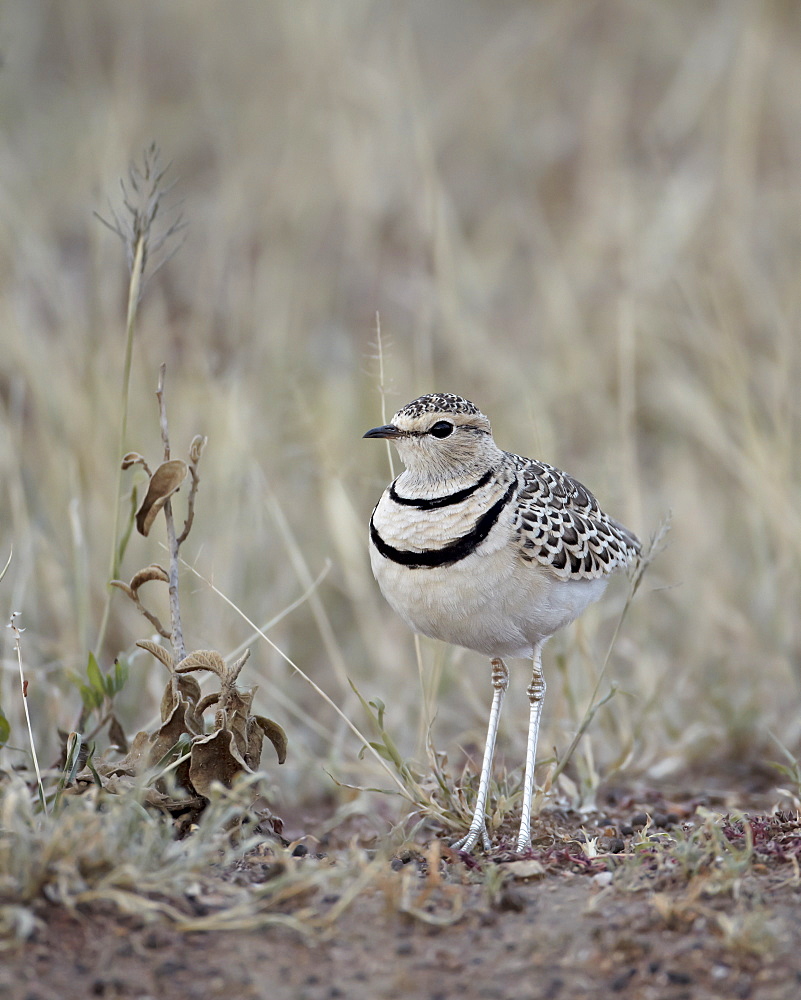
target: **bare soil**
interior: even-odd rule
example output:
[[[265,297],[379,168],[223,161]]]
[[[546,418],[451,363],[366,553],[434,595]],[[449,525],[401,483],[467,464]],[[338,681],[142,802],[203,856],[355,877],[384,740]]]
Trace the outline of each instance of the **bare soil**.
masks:
[[[210,933],[183,933],[166,924],[150,925],[97,910],[74,914],[43,904],[38,914],[43,922],[33,939],[4,954],[0,966],[0,1000],[68,1000],[91,997],[173,1000],[252,998],[316,1000],[418,997],[428,1000],[614,997],[663,1000],[722,998],[796,1000],[801,994],[801,823],[796,812],[770,810],[751,795],[750,824],[724,817],[731,795],[658,797],[617,793],[610,798],[605,811],[592,819],[556,813],[541,819],[528,871],[507,854],[471,860],[423,843],[408,846],[386,864],[386,875],[358,893],[330,928],[306,937],[284,927]],[[747,866],[726,868],[719,856],[693,860],[674,849],[667,864],[636,843],[646,812],[657,843],[673,830],[692,831],[699,806],[717,810],[719,828],[737,851],[754,843]],[[334,864],[347,832],[325,848]],[[313,900],[321,912],[338,904],[336,896]],[[251,866],[254,874],[264,869],[264,855]],[[507,872],[505,878],[492,878],[492,865]]]

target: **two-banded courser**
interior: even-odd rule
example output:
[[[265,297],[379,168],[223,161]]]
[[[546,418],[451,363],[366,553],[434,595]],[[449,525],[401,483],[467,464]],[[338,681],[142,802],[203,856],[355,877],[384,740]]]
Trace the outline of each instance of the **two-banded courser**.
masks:
[[[448,393],[433,393],[416,399],[398,411],[390,424],[370,429],[364,437],[392,439],[406,468],[383,493],[370,519],[370,554],[373,571],[387,602],[413,630],[490,656],[494,691],[475,812],[467,834],[453,846],[469,852],[480,838],[488,849],[485,809],[499,717],[510,677],[503,656],[532,658],[533,676],[527,690],[530,710],[521,822],[516,847],[520,853],[529,847],[537,740],[545,685],[541,663],[542,646],[555,632],[573,622],[589,604],[602,596],[611,572],[630,563],[641,549],[636,535],[605,514],[587,487],[550,465],[500,450],[493,440],[489,420],[467,399]]]

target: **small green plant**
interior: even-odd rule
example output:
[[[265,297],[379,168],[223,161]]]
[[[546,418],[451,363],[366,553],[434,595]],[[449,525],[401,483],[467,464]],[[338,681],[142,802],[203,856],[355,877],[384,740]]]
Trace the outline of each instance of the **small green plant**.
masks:
[[[124,689],[129,673],[128,662],[122,658],[115,659],[112,669],[104,674],[101,670],[94,653],[89,652],[85,678],[74,674],[69,677],[81,695],[82,709],[76,727],[76,731],[83,732],[92,716],[96,716],[97,722],[90,734],[90,738],[96,736],[104,726],[108,725],[110,742],[124,749],[126,745],[124,732],[114,710],[114,698]]]
[[[650,820],[634,838],[618,883],[632,888],[665,889],[680,886],[691,886],[706,897],[733,892],[738,880],[750,870],[755,858],[753,833],[749,824],[699,808],[694,821],[685,827],[676,827],[669,831],[654,829]]]
[[[462,832],[469,823],[473,813],[478,786],[478,776],[470,765],[466,765],[461,777],[456,782],[448,772],[446,755],[436,749],[429,729],[426,742],[428,769],[424,770],[413,761],[403,757],[386,724],[386,706],[380,699],[366,700],[352,682],[350,683],[367,716],[375,738],[367,742],[361,754],[369,747],[390,767],[398,786],[388,794],[399,794],[410,803],[411,809],[406,822],[415,825],[432,823],[450,836]],[[493,778],[491,789],[493,812],[488,818],[489,829],[494,832],[500,829],[516,807],[522,794],[517,780],[503,772],[499,777]],[[369,791],[385,791],[372,787]]]

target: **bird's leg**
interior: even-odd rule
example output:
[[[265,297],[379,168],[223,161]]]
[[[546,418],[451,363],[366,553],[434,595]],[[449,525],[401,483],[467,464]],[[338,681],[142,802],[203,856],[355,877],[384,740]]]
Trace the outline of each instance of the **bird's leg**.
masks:
[[[536,753],[541,713],[546,687],[541,665],[541,645],[536,645],[533,656],[533,676],[527,691],[530,704],[530,712],[523,794],[522,814],[516,848],[519,854],[531,847],[531,811],[533,795]]]
[[[452,845],[455,850],[471,851],[481,836],[484,848],[488,850],[490,845],[486,830],[485,809],[488,792],[495,745],[501,711],[509,680],[509,671],[502,659],[495,658],[491,661],[492,673],[493,697],[476,804],[472,820],[467,835]]]

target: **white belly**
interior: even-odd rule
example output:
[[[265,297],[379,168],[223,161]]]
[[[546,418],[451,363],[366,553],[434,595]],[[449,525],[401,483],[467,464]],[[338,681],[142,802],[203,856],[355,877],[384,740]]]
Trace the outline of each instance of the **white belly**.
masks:
[[[373,572],[388,603],[414,631],[491,656],[531,657],[534,647],[576,619],[590,603],[600,598],[607,584],[607,578],[561,580],[539,563],[521,560],[515,546],[506,539],[491,536],[473,553],[458,562],[439,568],[410,568],[382,557],[371,544],[370,553]]]

